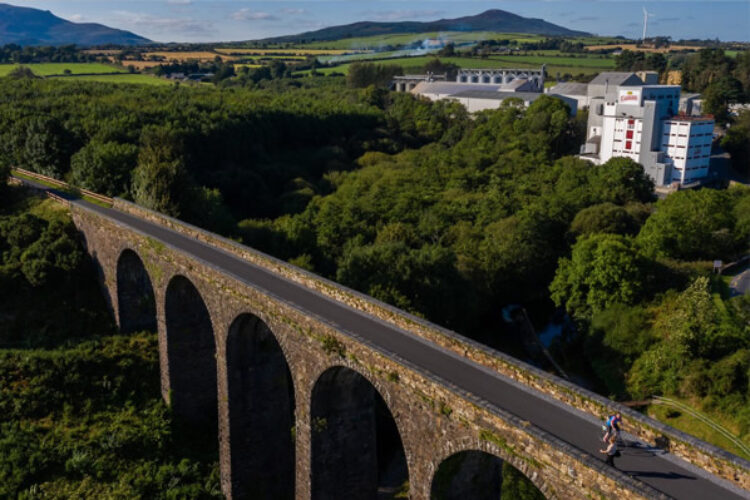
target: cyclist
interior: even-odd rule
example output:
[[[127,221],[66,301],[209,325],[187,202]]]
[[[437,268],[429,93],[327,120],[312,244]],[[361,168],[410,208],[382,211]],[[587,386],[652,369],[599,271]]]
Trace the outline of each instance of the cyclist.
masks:
[[[605,433],[603,437],[603,442],[608,442],[610,437],[616,437],[619,441],[620,427],[622,420],[621,415],[618,411],[615,415],[609,415],[605,423],[604,427]]]

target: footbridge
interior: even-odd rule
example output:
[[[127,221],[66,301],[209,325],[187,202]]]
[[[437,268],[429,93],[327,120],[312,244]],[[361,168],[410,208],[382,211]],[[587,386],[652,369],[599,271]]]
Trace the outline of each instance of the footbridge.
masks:
[[[215,434],[219,445],[222,488],[227,498],[372,499],[407,490],[409,498],[499,498],[497,463],[504,460],[520,471],[549,499],[634,498],[727,499],[750,498],[750,463],[527,364],[371,298],[242,245],[116,198],[109,207],[63,196],[99,272],[106,298],[122,331],[158,330],[162,394],[176,415]],[[614,469],[604,464],[599,451],[600,417],[617,410],[623,413],[629,444]],[[448,480],[437,479],[449,467]]]

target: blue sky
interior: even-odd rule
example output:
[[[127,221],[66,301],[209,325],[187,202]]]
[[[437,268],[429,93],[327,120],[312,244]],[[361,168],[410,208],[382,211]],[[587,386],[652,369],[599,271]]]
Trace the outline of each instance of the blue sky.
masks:
[[[364,20],[383,21],[418,20],[422,21],[476,14],[493,7],[528,17],[537,17],[569,28],[605,35],[622,35],[635,38],[640,37],[644,5],[653,15],[649,19],[649,35],[670,35],[674,38],[713,38],[750,41],[750,0],[717,1],[713,0],[692,1],[666,0],[647,1],[589,0],[566,1],[562,0],[498,1],[491,2],[450,0],[414,1],[346,0],[267,1],[221,0],[11,0],[7,3],[49,10],[63,18],[78,22],[96,22],[131,31],[157,41],[186,41],[190,42],[244,40],[295,33]]]

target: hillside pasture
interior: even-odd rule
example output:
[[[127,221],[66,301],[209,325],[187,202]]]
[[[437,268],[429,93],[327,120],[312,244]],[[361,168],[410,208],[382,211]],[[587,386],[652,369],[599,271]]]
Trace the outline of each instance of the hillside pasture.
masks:
[[[577,68],[583,67],[588,68],[597,68],[603,70],[614,69],[616,61],[612,58],[608,58],[592,56],[587,57],[559,56],[533,55],[503,55],[501,56],[490,56],[490,59],[509,63],[513,64],[517,63],[524,64],[534,64],[540,66],[543,64],[558,66]]]
[[[408,45],[428,40],[441,40],[458,44],[465,43],[474,43],[485,40],[512,40],[518,43],[541,41],[542,36],[530,34],[515,34],[481,31],[479,32],[439,32],[396,34],[379,35],[364,37],[355,37],[329,41],[310,42],[304,47],[335,49],[377,49],[389,46],[397,46]]]
[[[37,76],[45,77],[55,75],[63,75],[67,69],[74,75],[79,74],[97,74],[120,73],[126,72],[123,68],[117,66],[99,63],[31,63],[22,65],[29,68]],[[12,70],[18,66],[17,64],[0,64],[0,76],[7,76]]]

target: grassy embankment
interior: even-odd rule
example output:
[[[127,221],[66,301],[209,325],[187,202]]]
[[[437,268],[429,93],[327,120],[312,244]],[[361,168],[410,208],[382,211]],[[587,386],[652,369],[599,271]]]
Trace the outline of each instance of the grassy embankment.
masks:
[[[691,435],[731,452],[743,458],[750,460],[750,454],[748,454],[714,427],[697,418],[689,413],[667,404],[653,404],[646,407],[646,412],[649,416]],[[750,446],[750,435],[746,435],[743,440],[739,437],[740,433],[735,421],[725,415],[710,413],[703,411],[699,412],[723,428],[747,446]],[[690,401],[682,399],[671,397],[675,401],[684,405],[694,408]]]

